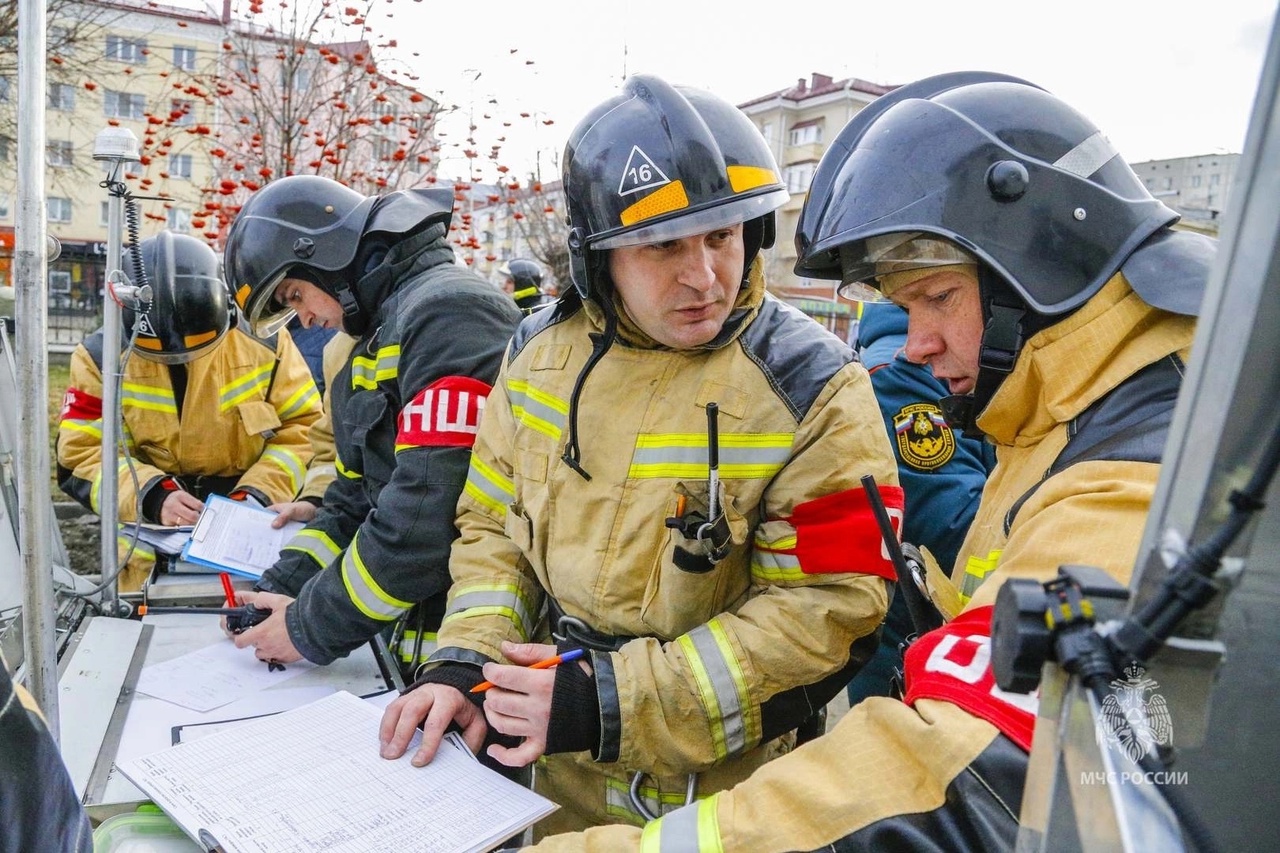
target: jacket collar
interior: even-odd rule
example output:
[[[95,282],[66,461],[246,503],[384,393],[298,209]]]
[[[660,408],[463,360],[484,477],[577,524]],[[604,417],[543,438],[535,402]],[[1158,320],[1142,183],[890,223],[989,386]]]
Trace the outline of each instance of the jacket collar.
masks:
[[[1032,336],[1026,343],[1014,367],[976,423],[997,445],[1029,444],[1040,440],[1056,426],[1071,420],[1142,367],[1189,346],[1194,332],[1195,318],[1169,314],[1144,303],[1119,272],[1104,287],[1072,315]]]

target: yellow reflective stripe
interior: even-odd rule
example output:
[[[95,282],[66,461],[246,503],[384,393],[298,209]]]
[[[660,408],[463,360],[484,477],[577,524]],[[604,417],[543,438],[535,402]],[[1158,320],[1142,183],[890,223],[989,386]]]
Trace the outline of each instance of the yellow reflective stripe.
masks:
[[[134,546],[132,557],[148,560],[152,562],[156,561],[156,553],[153,546],[139,538]],[[126,532],[121,524],[117,538],[118,553],[122,556],[127,552],[133,540],[132,532]]]
[[[398,374],[398,364],[400,356],[400,345],[396,344],[380,348],[372,359],[366,356],[357,356],[352,361],[352,387],[370,390],[375,388],[379,382],[393,380]]]
[[[308,379],[305,384],[285,401],[282,408],[277,411],[281,420],[286,420],[308,409],[314,408],[320,405],[321,397],[320,393],[314,382]]]
[[[418,632],[414,630],[406,630],[399,641],[397,653],[402,663],[411,663],[415,664],[421,661],[425,661],[438,647],[438,636],[436,632],[423,632],[416,659],[414,653],[414,646],[418,636]]]
[[[968,557],[961,581],[960,598],[962,603],[967,603],[973,594],[983,582],[987,576],[997,568],[1002,549],[997,549],[989,552],[987,558],[980,558],[975,555]]]
[[[281,467],[289,477],[289,484],[291,492],[296,493],[306,473],[306,467],[303,463],[300,456],[291,450],[281,447],[267,447],[261,457],[269,460]]]
[[[327,568],[341,552],[341,548],[324,532],[316,529],[302,529],[281,549],[298,551],[308,555],[318,563],[321,568]]]
[[[345,478],[350,479],[359,479],[363,476],[359,472],[355,472],[350,470],[342,463],[341,459],[335,456],[334,466],[337,472]]]
[[[739,753],[759,742],[758,720],[750,721],[746,714],[748,693],[745,678],[722,623],[717,617],[676,639],[693,673],[711,729],[714,753],[718,760]]]
[[[706,798],[683,807],[647,824],[642,831],[640,846],[641,853],[725,853],[718,825],[718,801],[720,791]]]
[[[688,433],[638,434],[628,477],[634,479],[663,478],[705,478],[708,473],[708,440],[706,434]],[[794,435],[787,433],[722,433],[719,437],[719,474],[722,479],[758,479],[771,477],[783,468],[790,456]]]
[[[473,453],[464,487],[464,492],[499,518],[505,518],[507,506],[514,500],[515,492],[514,483],[483,462]]]
[[[569,408],[568,403],[524,381],[511,379],[507,382],[508,397],[514,417],[522,424],[555,440],[559,439],[566,425]]]
[[[643,826],[647,820],[634,806],[631,800],[629,783],[620,779],[606,778],[606,813],[611,816],[623,819],[637,826]],[[659,815],[673,812],[685,805],[686,791],[661,792],[651,784],[642,784],[638,789],[638,793],[645,806],[651,813]]]
[[[341,572],[343,581],[350,599],[357,608],[368,617],[382,621],[390,621],[399,617],[412,608],[413,603],[401,600],[386,593],[372,577],[359,554],[358,533],[344,555],[341,564]]]
[[[758,583],[776,583],[788,581],[801,581],[806,579],[798,557],[795,552],[797,545],[797,537],[792,534],[770,542],[764,538],[758,534],[754,537],[751,569],[753,580]]]
[[[263,364],[248,373],[223,386],[220,390],[219,402],[221,411],[226,412],[259,391],[264,393],[269,384],[276,362],[272,361]]]
[[[126,382],[121,385],[120,405],[147,410],[176,414],[177,410],[172,390],[160,387],[155,387]]]
[[[453,619],[489,615],[499,615],[510,621],[523,638],[527,640],[533,625],[535,610],[530,604],[521,588],[511,583],[495,584],[474,584],[452,590],[448,608],[442,624],[446,624]]]
[[[94,420],[79,420],[67,419],[60,422],[59,429],[65,429],[69,431],[73,431],[82,432],[100,440],[102,433],[101,426],[103,421],[99,418]]]

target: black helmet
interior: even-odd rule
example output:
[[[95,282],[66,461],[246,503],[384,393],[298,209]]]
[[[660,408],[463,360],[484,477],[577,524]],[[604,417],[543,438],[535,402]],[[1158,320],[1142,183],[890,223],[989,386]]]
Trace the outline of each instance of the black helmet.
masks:
[[[126,306],[122,313],[122,325],[126,334],[133,336],[133,351],[146,359],[167,364],[187,363],[212,348],[233,325],[235,314],[228,290],[220,275],[217,255],[211,247],[192,237],[164,231],[124,250],[123,269],[136,270],[133,253],[137,251],[150,289],[150,298],[139,313]]]
[[[562,160],[563,184],[568,208],[571,279],[584,299],[595,295],[605,268],[601,250],[681,238],[744,222],[747,267],[759,250],[773,244],[773,212],[789,198],[767,144],[750,120],[730,103],[701,90],[673,86],[652,75],[638,75],[627,79],[622,92],[594,108],[572,131]]]
[[[540,293],[543,274],[541,267],[534,261],[522,258],[516,258],[503,263],[499,270],[500,274],[512,280],[514,284],[513,298],[517,300]]]
[[[1150,235],[1176,221],[1178,215],[1154,198],[1094,124],[1062,101],[1026,80],[982,72],[960,72],[927,78],[884,95],[853,118],[828,149],[815,172],[797,230],[797,276],[842,279],[847,286],[874,277],[879,263],[895,260],[884,252],[901,238],[873,239],[885,235],[928,235],[952,241],[998,273],[1038,315],[1061,315],[1081,305],[1100,288]]]
[[[232,224],[225,247],[225,266],[235,300],[257,335],[268,336],[286,324],[294,312],[275,302],[273,296],[278,285],[290,272],[313,283],[342,302],[345,309],[356,304],[350,290],[348,270],[354,260],[376,198],[367,197],[329,178],[302,174],[273,181],[250,196]]]
[[[841,293],[858,299],[875,294],[876,276],[933,265],[976,262],[986,326],[974,396],[944,401],[949,422],[968,431],[1015,361],[1025,338],[1083,305],[1145,244],[1177,220],[1176,214],[1154,198],[1094,124],[1053,95],[1022,79],[984,72],[957,72],[924,79],[890,92],[857,114],[829,146],[814,175],[797,230],[797,276],[842,279]],[[1201,285],[1152,285],[1130,278],[1142,299],[1157,307],[1178,311],[1193,301],[1186,291]]]

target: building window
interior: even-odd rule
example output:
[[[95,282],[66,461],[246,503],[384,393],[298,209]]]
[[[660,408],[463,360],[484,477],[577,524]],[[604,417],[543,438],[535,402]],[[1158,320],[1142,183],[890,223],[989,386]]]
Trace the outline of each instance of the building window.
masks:
[[[146,40],[133,39],[120,36],[110,36],[106,36],[106,48],[105,55],[107,59],[136,64],[144,63],[146,54]]]
[[[775,126],[773,122],[765,122],[761,127],[761,133],[764,139],[771,144],[775,141],[774,137],[775,133]]]
[[[8,218],[10,214],[10,197],[5,194],[0,194],[0,218]]]
[[[374,116],[379,116],[389,115],[394,117],[397,113],[397,107],[388,101],[375,101],[372,106],[372,112]]]
[[[70,84],[54,83],[49,85],[48,100],[47,105],[49,109],[63,111],[75,111],[75,90]]]
[[[797,194],[807,192],[814,172],[815,164],[811,162],[789,165],[784,171],[784,178],[788,192]]]
[[[168,210],[167,223],[169,229],[176,233],[189,233],[191,229],[191,211],[188,209],[175,207]]]
[[[1220,183],[1220,174],[1214,173],[1209,176],[1209,187],[1218,186]]]
[[[126,93],[110,90],[104,90],[104,115],[108,117],[136,119],[144,119],[145,105],[143,95]]]
[[[789,146],[796,146],[820,142],[821,140],[821,127],[816,124],[810,124],[800,127],[793,127],[789,133],[788,142]]]
[[[1193,188],[1201,186],[1201,175],[1196,174],[1191,177],[1191,185]]]
[[[70,223],[72,218],[72,204],[69,198],[52,196],[47,198],[47,218],[49,222],[62,223]]]
[[[1172,177],[1166,177],[1164,180],[1164,190],[1172,190],[1174,181]]]
[[[103,227],[107,227],[109,224],[109,215],[110,203],[107,201],[100,201],[99,223],[98,224]]]
[[[73,146],[71,140],[55,140],[46,143],[46,164],[52,167],[69,167],[73,165]]]
[[[375,142],[375,155],[378,160],[383,161],[392,159],[398,147],[397,141],[385,138],[378,138]]]
[[[176,178],[191,179],[192,175],[192,155],[188,154],[171,154],[168,159],[168,172],[170,176]]]
[[[169,118],[172,124],[179,127],[190,126],[195,123],[194,108],[194,102],[190,100],[175,100],[171,100],[170,113]]]
[[[175,45],[173,48],[173,62],[174,66],[183,71],[195,71],[197,48],[185,46]]]

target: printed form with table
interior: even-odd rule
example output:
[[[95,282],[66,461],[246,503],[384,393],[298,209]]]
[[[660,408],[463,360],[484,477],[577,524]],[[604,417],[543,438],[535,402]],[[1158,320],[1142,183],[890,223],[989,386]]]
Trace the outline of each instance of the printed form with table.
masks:
[[[142,620],[90,619],[83,624],[61,673],[61,740],[75,787],[96,821],[130,813],[146,802],[156,803],[191,841],[190,850],[261,851],[362,851],[394,848],[407,851],[486,851],[516,835],[556,808],[550,801],[482,766],[456,736],[446,740],[430,766],[411,767],[412,747],[395,762],[380,758],[378,732],[382,711],[404,685],[381,637],[328,667],[301,662],[271,668],[249,649],[237,649],[222,631],[219,615],[199,613],[147,613]],[[294,531],[269,527],[275,514],[248,504],[212,499],[194,529],[146,529],[139,534],[165,553],[181,555],[186,590],[202,603],[223,597],[218,571],[229,571],[247,579],[259,577]],[[191,603],[169,596],[165,604]]]

